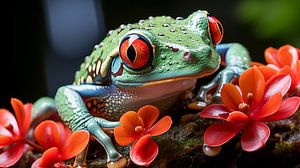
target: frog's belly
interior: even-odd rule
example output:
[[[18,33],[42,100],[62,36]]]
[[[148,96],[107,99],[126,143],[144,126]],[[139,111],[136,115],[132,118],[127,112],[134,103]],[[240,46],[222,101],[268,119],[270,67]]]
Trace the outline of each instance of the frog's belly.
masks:
[[[124,113],[130,110],[135,111],[142,106],[147,104],[151,104],[159,107],[160,111],[163,113],[167,112],[173,105],[177,100],[180,94],[184,91],[191,88],[195,85],[196,81],[194,78],[189,80],[183,80],[165,83],[163,84],[148,86],[129,88],[116,88],[105,98],[94,97],[89,99],[85,100],[87,106],[89,110],[92,115],[97,116],[111,120],[119,120],[120,116]]]

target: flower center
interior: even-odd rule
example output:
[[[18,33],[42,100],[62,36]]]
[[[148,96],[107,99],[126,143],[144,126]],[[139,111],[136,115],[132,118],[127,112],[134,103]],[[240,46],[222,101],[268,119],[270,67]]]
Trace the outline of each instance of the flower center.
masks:
[[[139,133],[144,131],[144,128],[141,126],[136,126],[135,128],[135,132]]]
[[[249,105],[245,103],[240,103],[239,106],[239,110],[247,114],[249,111]]]

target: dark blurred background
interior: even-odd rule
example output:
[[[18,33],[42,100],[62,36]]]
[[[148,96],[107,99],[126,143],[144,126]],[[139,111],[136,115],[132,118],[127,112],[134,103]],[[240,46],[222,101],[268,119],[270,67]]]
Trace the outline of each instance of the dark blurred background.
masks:
[[[1,71],[2,83],[0,97],[0,107],[9,107],[10,97],[16,97],[25,102],[33,102],[42,96],[54,96],[56,90],[59,86],[72,83],[75,71],[79,68],[80,64],[85,56],[90,54],[94,45],[100,42],[108,31],[116,28],[121,24],[133,23],[151,16],[156,16],[163,15],[175,17],[179,16],[186,17],[193,12],[200,9],[204,9],[208,11],[222,22],[225,32],[223,42],[239,42],[245,45],[249,50],[253,60],[264,62],[263,55],[265,49],[270,46],[277,47],[288,43],[300,48],[300,8],[300,0],[294,0],[186,0],[149,0],[147,1],[139,0],[32,0],[30,1],[19,1],[14,4],[14,43],[12,63],[9,66],[11,71]],[[8,82],[2,78],[8,76]]]

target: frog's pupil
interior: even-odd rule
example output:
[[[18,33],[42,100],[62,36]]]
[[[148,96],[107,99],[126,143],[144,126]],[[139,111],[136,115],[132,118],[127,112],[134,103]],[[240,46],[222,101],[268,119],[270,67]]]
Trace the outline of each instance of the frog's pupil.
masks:
[[[127,50],[127,56],[129,60],[133,63],[136,57],[136,52],[133,46],[131,44],[130,46]]]

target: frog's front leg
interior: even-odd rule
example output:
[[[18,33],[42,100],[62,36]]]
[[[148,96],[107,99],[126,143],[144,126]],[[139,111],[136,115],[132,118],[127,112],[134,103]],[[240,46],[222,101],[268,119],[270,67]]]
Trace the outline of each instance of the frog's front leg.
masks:
[[[83,85],[69,85],[59,88],[55,97],[59,114],[63,120],[63,121],[67,123],[73,131],[78,130],[85,130],[89,131],[92,136],[104,147],[107,154],[107,161],[108,165],[114,164],[115,165],[119,165],[119,167],[124,167],[126,164],[126,159],[122,157],[122,155],[118,153],[112,143],[111,139],[106,135],[101,127],[112,128],[119,125],[119,122],[113,122],[100,118],[92,116],[89,112],[82,98],[97,97],[104,97],[108,95],[110,89],[109,86]],[[77,159],[75,163],[79,164],[79,167],[86,166],[85,159],[86,152],[86,148],[76,159]]]
[[[217,86],[219,86],[218,87],[212,98],[213,103],[214,102],[220,102],[220,95],[222,87],[225,83],[229,83],[230,82],[236,78],[239,77],[242,72],[249,68],[251,60],[248,52],[247,49],[240,44],[236,43],[230,43],[226,44],[221,44],[216,47],[217,52],[220,54],[222,62],[226,64],[226,68],[217,74],[217,76],[209,83],[207,85],[201,86],[196,97],[196,101],[190,104],[189,107],[195,109],[201,109],[205,107],[209,102],[210,104],[210,100],[208,100],[207,95],[208,91],[212,89]]]

